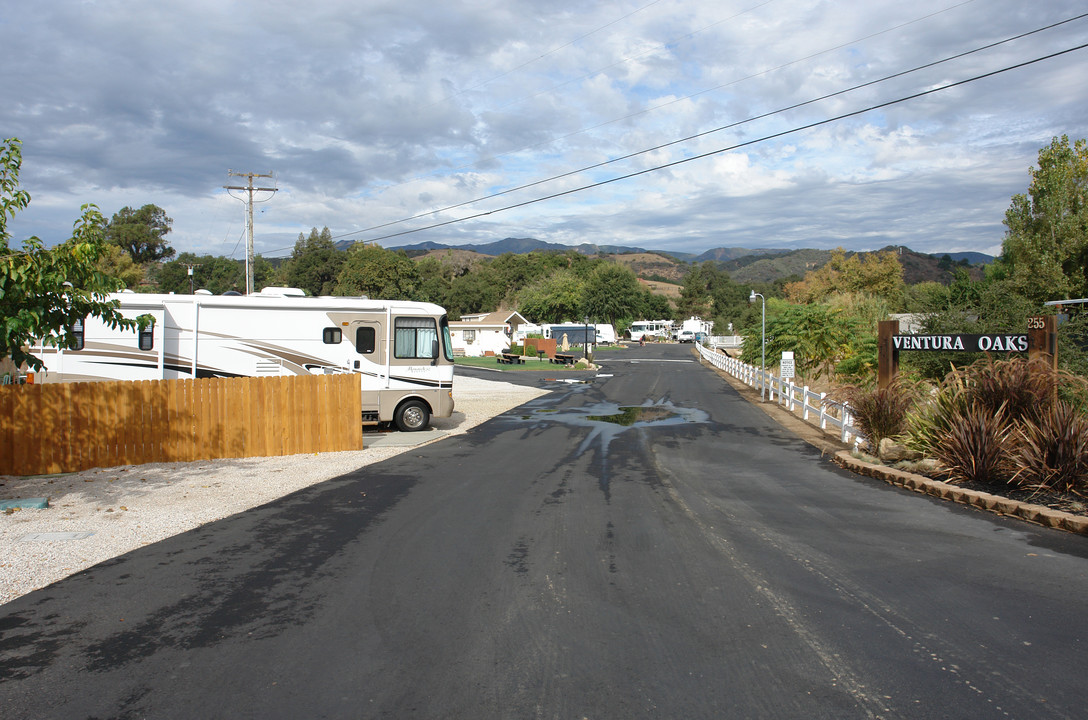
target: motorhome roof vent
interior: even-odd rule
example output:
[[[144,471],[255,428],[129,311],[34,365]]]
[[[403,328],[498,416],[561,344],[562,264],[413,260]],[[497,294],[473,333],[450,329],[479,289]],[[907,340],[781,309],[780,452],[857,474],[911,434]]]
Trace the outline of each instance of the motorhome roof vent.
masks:
[[[198,289],[193,293],[196,295],[212,295],[212,294],[209,290],[205,289]]]
[[[258,294],[266,296],[291,297],[305,297],[306,295],[305,291],[299,288],[281,287],[264,287]]]

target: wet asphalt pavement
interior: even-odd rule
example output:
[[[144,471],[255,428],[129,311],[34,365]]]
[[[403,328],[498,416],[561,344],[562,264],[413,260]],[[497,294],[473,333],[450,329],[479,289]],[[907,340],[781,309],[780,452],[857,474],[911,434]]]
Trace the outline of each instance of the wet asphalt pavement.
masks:
[[[493,376],[552,387],[555,391],[474,429],[110,561],[0,607],[0,718],[1061,718],[1082,716],[1088,700],[1083,671],[1088,638],[1083,619],[1088,592],[1088,538],[1047,530],[904,491],[839,469],[739,396],[682,345],[602,353],[600,376],[586,384],[561,382],[557,372]]]

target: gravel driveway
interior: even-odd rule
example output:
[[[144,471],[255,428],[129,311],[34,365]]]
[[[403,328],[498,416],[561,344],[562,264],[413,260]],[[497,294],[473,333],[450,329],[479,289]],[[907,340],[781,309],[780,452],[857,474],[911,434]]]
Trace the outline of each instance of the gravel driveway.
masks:
[[[0,476],[0,499],[49,497],[50,507],[42,510],[26,509],[0,515],[0,604],[139,547],[268,502],[292,492],[397,455],[414,446],[368,446],[359,451],[102,468],[62,475],[27,477]],[[460,433],[547,392],[537,388],[458,376],[455,385],[456,409],[452,417],[431,421],[442,437]],[[78,533],[77,539],[55,539],[58,533]]]

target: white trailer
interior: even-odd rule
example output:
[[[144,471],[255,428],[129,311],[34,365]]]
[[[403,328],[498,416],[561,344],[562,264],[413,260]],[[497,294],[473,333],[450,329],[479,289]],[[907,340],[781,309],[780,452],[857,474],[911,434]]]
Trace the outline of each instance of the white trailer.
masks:
[[[112,329],[93,316],[69,330],[79,338],[80,349],[64,350],[38,345],[31,350],[46,364],[38,382],[64,382],[353,373],[359,374],[364,423],[392,422],[404,432],[426,429],[431,417],[449,417],[453,410],[453,353],[445,309],[430,303],[376,300],[354,297],[302,297],[301,291],[284,288],[267,288],[251,296],[175,295],[122,293],[109,296],[129,319],[149,315],[154,322],[142,331]]]

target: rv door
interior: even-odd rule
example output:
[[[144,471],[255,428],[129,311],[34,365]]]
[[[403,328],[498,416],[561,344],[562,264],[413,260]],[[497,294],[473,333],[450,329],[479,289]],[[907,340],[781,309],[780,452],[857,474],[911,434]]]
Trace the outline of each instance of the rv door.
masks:
[[[357,371],[362,369],[367,365],[385,366],[383,350],[385,343],[381,322],[356,321],[351,323],[349,336],[353,346],[349,354],[353,357],[348,366]]]

